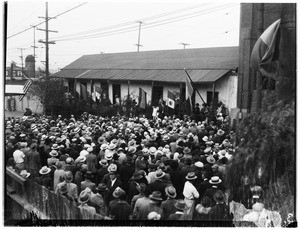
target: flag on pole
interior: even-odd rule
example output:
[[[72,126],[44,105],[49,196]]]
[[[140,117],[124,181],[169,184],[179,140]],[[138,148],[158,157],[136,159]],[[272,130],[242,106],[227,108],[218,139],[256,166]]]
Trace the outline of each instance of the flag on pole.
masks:
[[[87,88],[85,84],[81,82],[80,83],[80,91],[81,99],[86,100],[87,98]]]
[[[167,104],[168,106],[169,107],[173,109],[175,108],[175,103],[176,95],[173,93],[169,91],[168,92]]]
[[[146,92],[141,88],[139,88],[139,107],[143,109],[146,109],[147,100],[146,99]]]
[[[188,76],[186,76],[186,100],[189,100],[191,108],[193,108],[192,103],[192,98],[193,92],[194,90],[192,84],[191,86],[191,82]]]
[[[101,92],[101,87],[97,86],[95,86],[95,93],[96,99],[100,100]]]
[[[279,39],[278,41],[279,35],[279,30],[281,19],[279,19],[276,21],[268,27],[258,39],[255,44],[251,54],[251,58],[250,63],[251,67],[256,71],[260,71],[262,75],[268,76],[272,71],[270,70],[272,61],[274,61],[274,58],[279,58],[274,56],[275,52],[276,54],[278,50]]]
[[[23,92],[24,94],[19,96],[19,97],[20,102],[24,97],[32,84],[32,80],[30,79],[28,79],[25,83],[23,87]]]

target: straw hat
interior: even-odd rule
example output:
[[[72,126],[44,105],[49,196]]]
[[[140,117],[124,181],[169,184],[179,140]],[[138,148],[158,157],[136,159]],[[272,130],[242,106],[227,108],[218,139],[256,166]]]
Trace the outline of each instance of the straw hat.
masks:
[[[161,201],[163,200],[161,196],[162,196],[162,195],[160,191],[153,191],[151,195],[148,197],[152,200]]]
[[[91,193],[89,191],[85,190],[83,190],[80,194],[78,200],[79,203],[82,204],[86,203],[90,200],[91,196]]]
[[[165,192],[168,197],[175,198],[177,195],[175,187],[171,186],[167,186],[165,189]]]
[[[211,177],[211,179],[209,181],[210,184],[219,184],[223,181],[217,176],[215,176]]]
[[[47,174],[52,170],[46,166],[43,166],[39,171],[39,173],[43,175]]]
[[[197,179],[197,177],[194,172],[189,172],[185,178],[187,179],[185,180],[193,180]]]

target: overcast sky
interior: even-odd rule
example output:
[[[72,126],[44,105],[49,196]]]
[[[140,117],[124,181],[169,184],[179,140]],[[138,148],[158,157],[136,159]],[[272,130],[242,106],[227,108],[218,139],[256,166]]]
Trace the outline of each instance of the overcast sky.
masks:
[[[137,52],[139,25],[138,21],[142,21],[140,39],[140,51],[179,49],[184,49],[182,43],[187,43],[186,49],[207,47],[238,46],[239,38],[239,24],[240,6],[238,2],[220,1],[215,2],[189,1],[151,1],[147,0],[139,1],[86,1],[62,0],[60,1],[48,1],[48,16],[57,18],[49,21],[49,30],[59,31],[57,33],[49,32],[49,40],[57,43],[49,45],[49,65],[52,72],[61,69],[83,55],[90,54],[127,52]],[[15,1],[9,0],[8,4],[7,17],[7,67],[13,60],[21,67],[21,47],[23,50],[24,61],[26,56],[33,53],[34,30],[29,27],[41,23],[37,28],[45,29],[44,19],[38,17],[45,17],[45,1]],[[45,31],[36,30],[35,36],[36,44],[36,65],[44,68],[45,48],[44,44],[36,42],[40,39],[45,41]]]

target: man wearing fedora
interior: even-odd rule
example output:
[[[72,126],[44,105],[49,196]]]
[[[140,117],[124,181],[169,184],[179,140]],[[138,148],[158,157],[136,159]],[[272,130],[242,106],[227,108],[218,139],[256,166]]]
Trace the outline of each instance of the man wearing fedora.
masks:
[[[103,159],[99,161],[99,168],[96,173],[96,184],[97,184],[101,183],[105,175],[108,174],[108,164],[107,160]]]
[[[123,185],[120,179],[117,178],[116,170],[111,170],[109,173],[109,179],[106,185],[107,185],[107,193],[105,199],[106,204],[108,207],[109,202],[114,199],[113,194],[114,190],[118,187],[123,188]]]
[[[152,194],[149,195],[150,202],[149,202],[139,210],[139,215],[138,219],[141,220],[147,220],[149,213],[154,212],[155,212],[161,215],[161,216],[163,215],[163,211],[160,206],[161,206],[161,202],[163,201],[161,192],[157,191],[153,191]]]
[[[226,203],[226,199],[225,195],[222,191],[218,191],[214,194],[213,199],[217,205],[213,206],[210,212],[211,219],[214,226],[232,226],[233,215],[234,214],[230,213],[230,209],[228,205]]]
[[[211,185],[211,187],[206,190],[203,196],[207,196],[208,197],[213,201],[213,205],[215,205],[214,199],[213,198],[215,193],[220,190],[223,191],[224,191],[222,184],[222,180],[217,176],[213,176],[209,181],[209,182]]]
[[[165,188],[172,185],[171,181],[167,179],[166,174],[166,173],[161,170],[157,170],[156,173],[156,180],[150,184],[149,185],[149,189],[152,193],[154,191],[159,191],[161,193],[162,197],[163,201],[164,200],[168,197],[166,197]]]
[[[95,193],[91,192],[91,194],[90,205],[94,207],[95,208],[97,213],[104,217],[105,216],[107,215],[107,207],[105,203],[104,199],[106,192],[107,187],[105,184],[101,183],[99,183],[95,190],[97,192]]]
[[[64,174],[64,181],[60,183],[57,184],[55,191],[55,193],[59,193],[58,192],[61,186],[64,186],[62,185],[66,184],[68,192],[68,196],[77,201],[78,197],[78,189],[76,184],[74,183],[73,182],[73,175],[71,171],[66,171]]]
[[[115,220],[128,220],[132,218],[132,210],[131,206],[127,203],[126,198],[126,192],[120,188],[119,187],[114,191],[113,195],[116,199],[116,203],[115,201],[112,205],[112,200],[110,203],[110,213],[109,217]]]
[[[90,190],[86,189],[81,192],[78,199],[78,203],[80,204],[78,207],[80,211],[80,214],[81,218],[79,219],[93,219],[95,218],[96,210],[94,207],[88,205],[88,201],[89,202],[91,197],[91,193]]]
[[[53,187],[53,181],[50,176],[51,169],[46,166],[43,166],[39,171],[40,176],[36,178],[36,182],[41,185],[51,190]]]
[[[175,213],[170,215],[168,219],[169,220],[187,220],[189,219],[187,214],[184,213],[186,209],[187,208],[184,200],[181,199],[177,201],[174,206],[176,208],[176,212]]]
[[[191,172],[187,174],[186,179],[187,180],[185,183],[183,191],[184,199],[187,208],[185,212],[189,217],[189,219],[192,219],[195,206],[195,199],[197,199],[199,198],[199,194],[197,190],[194,185],[195,181],[197,178],[197,177],[194,172]]]
[[[161,207],[163,211],[163,219],[166,220],[168,219],[170,215],[175,213],[176,211],[175,205],[177,201],[176,199],[175,199],[177,195],[176,190],[173,186],[169,186],[165,188],[165,192],[167,196],[167,199],[163,201],[162,200]]]
[[[96,187],[95,183],[91,181],[93,177],[93,173],[91,171],[87,171],[84,176],[85,178],[85,180],[81,182],[81,191],[82,191],[86,188],[88,187],[89,188],[93,191],[95,191],[95,187]]]

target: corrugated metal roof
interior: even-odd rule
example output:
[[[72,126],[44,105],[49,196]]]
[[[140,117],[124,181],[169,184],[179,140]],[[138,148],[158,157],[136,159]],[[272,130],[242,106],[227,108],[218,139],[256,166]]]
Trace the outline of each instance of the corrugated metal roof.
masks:
[[[129,81],[127,80],[136,81],[148,81],[171,82],[185,82],[186,77],[186,73],[182,70],[93,70],[89,71],[83,70],[73,75],[74,71],[68,70],[63,70],[59,73],[59,77],[69,78],[84,79],[112,80],[116,81],[118,80]],[[187,70],[192,80],[196,83],[206,83],[213,82],[217,80],[228,72],[230,70]]]
[[[193,81],[196,83],[214,82],[232,69],[235,69],[238,65],[238,47],[221,47],[217,48],[206,48],[196,49],[152,51],[124,53],[105,54],[87,55],[83,56],[64,68],[54,76],[65,78],[87,79],[118,80],[147,81],[174,82],[185,82],[186,75],[183,69],[187,69]]]
[[[218,47],[216,48],[186,49],[174,50],[145,51],[141,52],[136,52],[103,54],[85,55],[76,60],[72,63],[62,69],[184,69],[182,68],[191,69],[232,69],[238,67],[238,47]]]

